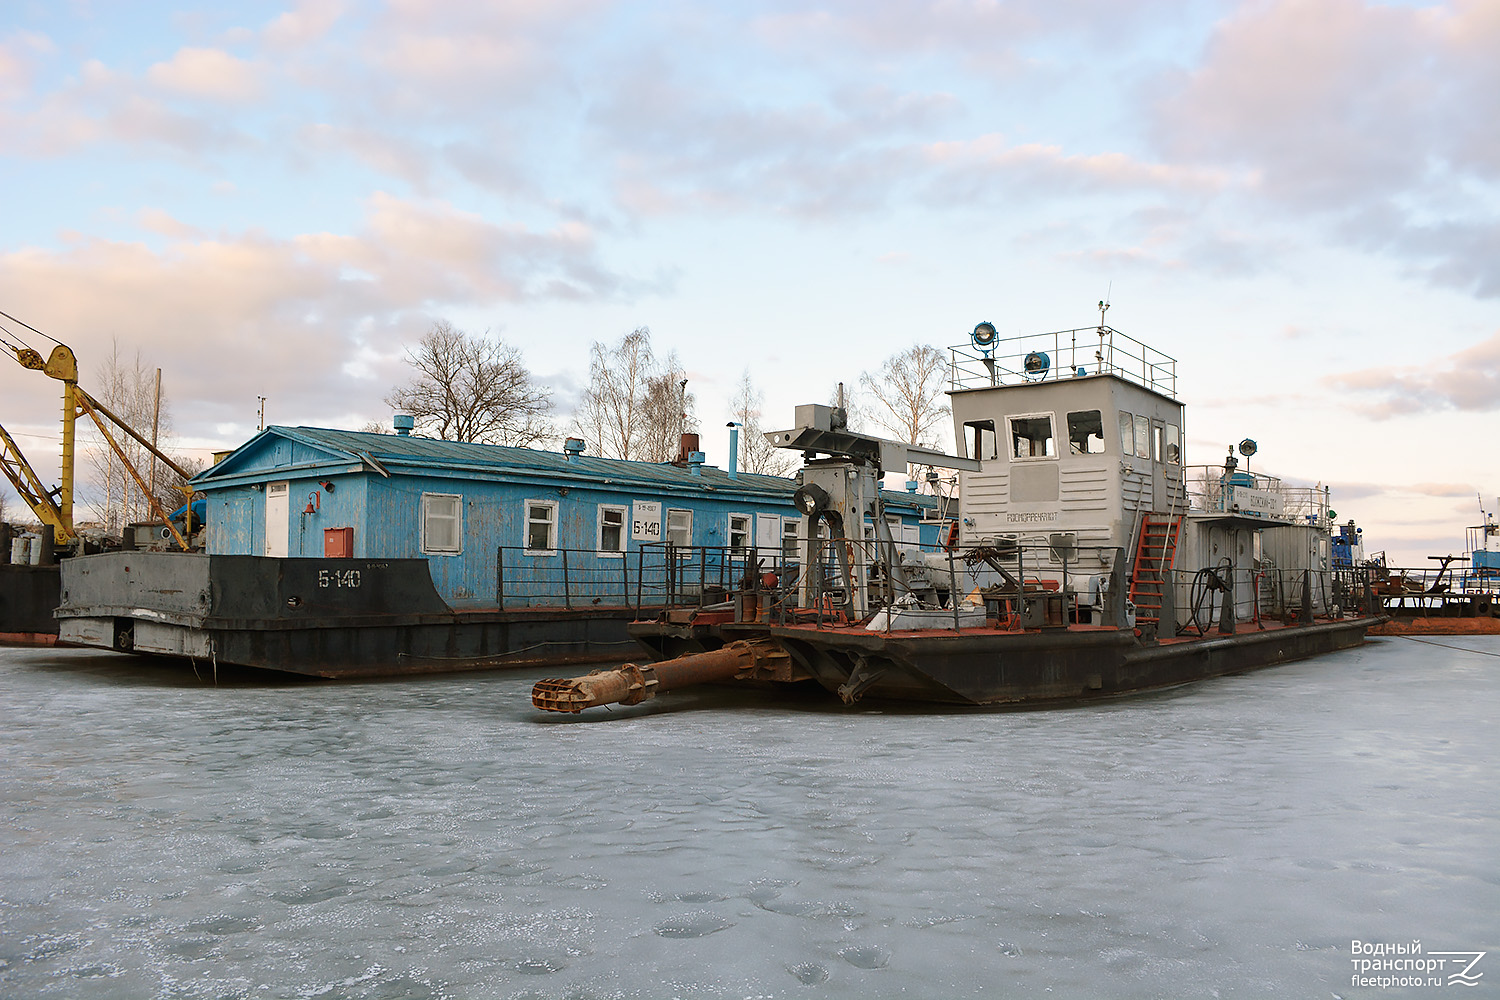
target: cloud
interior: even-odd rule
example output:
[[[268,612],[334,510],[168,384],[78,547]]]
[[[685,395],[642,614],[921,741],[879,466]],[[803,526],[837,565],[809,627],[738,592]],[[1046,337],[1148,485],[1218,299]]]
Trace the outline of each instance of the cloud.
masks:
[[[1172,161],[1237,171],[1254,180],[1248,201],[1327,224],[1329,234],[1351,244],[1407,260],[1430,280],[1492,297],[1500,296],[1500,257],[1494,253],[1500,217],[1500,136],[1492,125],[1500,116],[1500,18],[1492,1],[1464,0],[1431,8],[1377,3],[1370,0],[1271,0],[1245,3],[1216,27],[1200,64],[1158,81],[1154,130],[1157,144]]]
[[[261,96],[263,89],[260,71],[254,64],[218,49],[196,48],[182,48],[168,61],[155,63],[145,72],[145,80],[157,87],[182,97],[223,102],[246,102]]]
[[[1450,411],[1485,412],[1500,410],[1500,331],[1481,342],[1444,358],[1425,360],[1415,349],[1409,366],[1401,369],[1389,367],[1370,368],[1328,377],[1323,382],[1334,387],[1349,390],[1373,399],[1362,410],[1377,419],[1388,419],[1399,416]]]
[[[922,148],[922,156],[934,172],[927,187],[929,202],[963,203],[1026,191],[1058,196],[1086,194],[1170,193],[1192,197],[1214,194],[1235,182],[1227,171],[1197,167],[1144,162],[1123,153],[1069,154],[1057,145],[1032,143],[1013,145],[997,134],[987,134],[973,139],[927,143]]]
[[[47,36],[33,32],[18,32],[0,42],[0,99],[14,99],[20,97],[31,84],[37,57],[55,52],[55,45]]]
[[[277,16],[264,28],[264,38],[269,46],[279,49],[302,48],[317,42],[327,35],[345,12],[346,6],[341,0],[302,0],[295,9]]]
[[[280,418],[301,422],[357,407],[362,398],[377,406],[399,364],[400,344],[415,339],[433,317],[455,308],[489,308],[507,303],[546,300],[610,300],[630,286],[630,280],[604,267],[587,227],[567,223],[543,232],[512,223],[496,223],[441,203],[413,202],[378,193],[367,201],[364,225],[351,235],[316,231],[282,239],[254,231],[203,237],[159,210],[143,210],[143,222],[175,239],[159,252],[139,243],[84,237],[62,250],[20,249],[0,255],[0,298],[14,314],[73,347],[88,380],[114,337],[151,353],[145,362],[166,368],[182,426],[221,422],[231,413],[243,414],[258,393],[275,397]],[[49,408],[47,379],[21,380],[17,404]]]

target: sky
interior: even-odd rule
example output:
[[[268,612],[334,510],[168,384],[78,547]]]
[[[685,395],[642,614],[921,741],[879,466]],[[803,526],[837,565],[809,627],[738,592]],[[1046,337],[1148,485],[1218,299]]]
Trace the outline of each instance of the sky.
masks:
[[[0,0],[0,309],[74,348],[86,389],[114,345],[162,371],[179,453],[206,458],[255,434],[261,395],[267,423],[355,428],[391,417],[382,399],[409,376],[404,353],[438,318],[514,345],[566,415],[587,379],[589,349],[646,325],[658,354],[674,350],[689,376],[710,464],[727,462],[729,400],[745,372],[764,394],[763,426],[791,426],[793,409],[920,343],[948,348],[984,319],[1004,336],[1093,325],[1106,294],[1111,325],[1176,359],[1190,463],[1215,463],[1242,437],[1259,442],[1252,470],[1330,488],[1334,510],[1364,527],[1367,548],[1409,566],[1464,548],[1464,527],[1500,504],[1500,58],[1500,0],[1407,3],[1366,0],[980,0],[700,3],[589,0],[183,3]],[[0,368],[0,419],[43,474],[56,467],[58,384],[15,365]]]

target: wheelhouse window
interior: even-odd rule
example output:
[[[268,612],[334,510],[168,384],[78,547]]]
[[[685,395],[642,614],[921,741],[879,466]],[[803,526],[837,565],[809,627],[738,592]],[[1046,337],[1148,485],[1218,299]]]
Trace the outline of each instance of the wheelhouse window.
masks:
[[[667,541],[676,546],[683,547],[691,545],[692,535],[692,511],[684,509],[667,509],[666,527]]]
[[[998,458],[998,442],[994,421],[990,420],[965,422],[964,426],[967,457],[980,460],[988,460]]]
[[[1072,455],[1093,454],[1101,454],[1105,452],[1104,428],[1101,411],[1096,410],[1070,412],[1067,417],[1069,450]]]
[[[1170,464],[1181,464],[1181,436],[1179,426],[1169,422],[1165,426],[1165,436],[1166,442],[1164,456],[1164,461]]]
[[[728,522],[728,542],[731,553],[736,556],[741,556],[747,553],[750,545],[751,533],[751,517],[746,514],[730,514]]]
[[[1052,458],[1056,457],[1051,413],[1009,418],[1011,441],[1011,457],[1017,459]]]
[[[1121,450],[1121,456],[1132,456],[1135,452],[1134,425],[1134,418],[1131,413],[1121,410],[1119,414],[1119,426]]]
[[[422,497],[421,550],[424,554],[459,554],[462,550],[462,495],[423,493]]]
[[[557,503],[553,501],[535,501],[527,500],[525,504],[526,517],[525,530],[525,551],[530,554],[550,554],[555,551],[557,543]]]
[[[1144,415],[1137,414],[1134,419],[1134,453],[1136,457],[1148,460],[1152,458],[1151,447],[1151,428],[1150,419]]]
[[[622,506],[600,505],[598,521],[598,537],[597,554],[606,557],[615,557],[622,556],[625,550],[625,534],[626,508]]]

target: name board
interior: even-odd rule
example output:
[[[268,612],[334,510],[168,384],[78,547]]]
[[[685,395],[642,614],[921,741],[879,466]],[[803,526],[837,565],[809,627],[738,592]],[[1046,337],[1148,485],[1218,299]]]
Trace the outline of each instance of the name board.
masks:
[[[660,541],[662,537],[662,504],[658,501],[632,501],[632,539],[640,541]]]
[[[1230,510],[1237,510],[1243,514],[1280,517],[1283,512],[1282,497],[1277,493],[1240,486],[1227,486],[1227,505]]]
[[[1014,523],[1031,523],[1054,522],[1058,521],[1058,512],[1052,511],[1050,512],[1007,512],[1006,517],[1007,522]]]

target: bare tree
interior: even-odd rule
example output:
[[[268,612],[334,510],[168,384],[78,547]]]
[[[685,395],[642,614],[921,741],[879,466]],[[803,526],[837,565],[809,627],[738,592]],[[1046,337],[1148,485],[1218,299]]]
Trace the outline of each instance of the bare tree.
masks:
[[[88,463],[93,471],[87,504],[107,532],[119,533],[126,524],[147,521],[155,517],[146,496],[149,491],[169,512],[182,504],[182,494],[171,489],[180,479],[153,458],[149,451],[130,437],[111,427],[111,435],[128,461],[147,483],[145,491],[91,421],[86,423],[83,437]],[[132,359],[123,358],[117,341],[99,368],[91,395],[143,436],[156,441],[158,448],[164,452],[172,429],[169,403],[159,390],[159,370],[144,365],[138,350]]]
[[[647,379],[645,399],[644,453],[642,457],[645,461],[660,462],[670,461],[677,455],[682,435],[696,429],[697,421],[693,411],[695,407],[695,396],[687,390],[688,381],[674,351],[660,363],[656,372]]]
[[[747,473],[783,476],[789,475],[798,465],[797,456],[788,450],[775,447],[765,437],[765,430],[761,422],[763,394],[752,382],[748,368],[743,372],[731,402],[732,416],[742,426],[738,458],[741,469]]]
[[[944,353],[932,346],[917,346],[888,358],[877,373],[861,374],[861,384],[873,401],[869,407],[871,419],[904,441],[936,448],[945,428],[944,419],[951,410],[940,401],[947,386],[948,366]]]
[[[583,392],[574,418],[577,429],[605,457],[660,462],[674,457],[680,434],[696,426],[693,395],[686,391],[686,377],[674,353],[659,363],[651,348],[649,327],[640,327],[627,334],[613,347],[597,342],[591,346],[590,383]]]
[[[940,402],[948,381],[948,359],[940,349],[930,346],[917,346],[887,358],[877,373],[861,374],[861,384],[872,401],[868,405],[870,418],[903,441],[935,448],[941,446],[950,408]],[[907,469],[908,477],[918,477],[918,467],[914,465]]]
[[[418,427],[440,439],[526,447],[553,434],[548,417],[552,407],[550,390],[536,386],[517,349],[485,335],[474,336],[439,319],[406,356],[416,375],[409,384],[395,388],[385,401],[389,406],[413,416]]]

